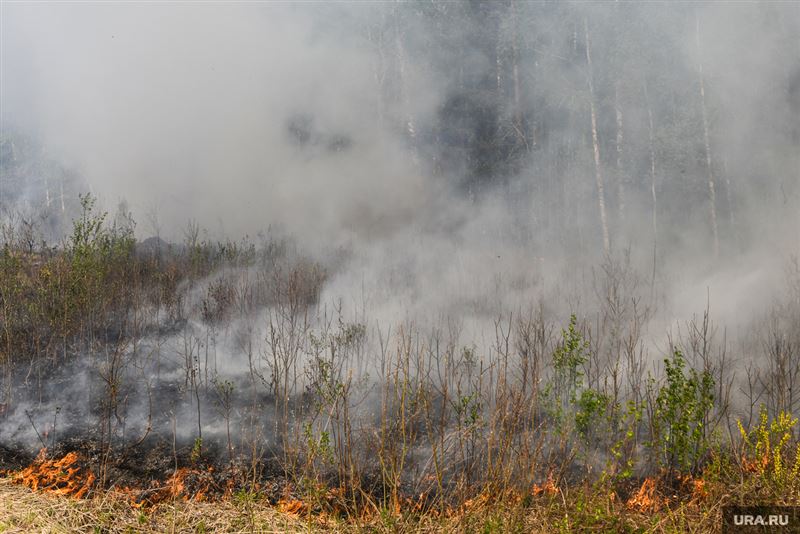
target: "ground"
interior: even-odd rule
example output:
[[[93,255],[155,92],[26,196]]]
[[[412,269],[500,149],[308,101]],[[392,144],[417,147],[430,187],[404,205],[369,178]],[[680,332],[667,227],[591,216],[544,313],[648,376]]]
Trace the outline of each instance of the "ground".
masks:
[[[546,492],[532,500],[514,502],[490,503],[488,498],[476,500],[449,514],[418,514],[401,510],[399,514],[383,512],[368,513],[360,517],[336,517],[317,513],[305,514],[290,507],[276,507],[256,497],[247,498],[235,497],[214,502],[199,502],[177,499],[150,507],[140,507],[113,493],[103,492],[86,499],[79,499],[34,491],[6,476],[0,480],[0,532],[128,532],[151,533],[180,532],[416,532],[473,532],[488,533],[521,532],[718,532],[721,524],[720,506],[724,500],[716,498],[702,501],[684,500],[655,508],[641,507],[603,496],[601,492],[587,488]]]

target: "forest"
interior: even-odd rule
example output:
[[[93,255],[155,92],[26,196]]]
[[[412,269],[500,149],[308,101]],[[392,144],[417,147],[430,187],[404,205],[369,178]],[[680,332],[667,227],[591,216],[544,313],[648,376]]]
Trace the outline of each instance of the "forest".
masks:
[[[730,509],[800,505],[800,221],[800,3],[422,1],[372,3],[4,3],[0,17],[0,531],[189,532],[733,532]]]

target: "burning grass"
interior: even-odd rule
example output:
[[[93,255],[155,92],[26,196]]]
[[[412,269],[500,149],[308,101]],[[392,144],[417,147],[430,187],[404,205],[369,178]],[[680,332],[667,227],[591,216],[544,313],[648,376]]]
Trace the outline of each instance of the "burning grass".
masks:
[[[664,499],[657,494],[656,483],[655,478],[646,478],[639,489],[626,503],[627,507],[644,513],[656,511],[664,505]]]
[[[14,484],[9,477],[0,479],[0,532],[68,532],[89,531],[113,533],[122,532],[162,533],[167,532],[302,532],[307,530],[301,520],[281,513],[271,507],[263,506],[247,508],[231,500],[212,503],[178,500],[167,501],[145,508],[136,507],[125,495],[118,492],[94,492],[92,497],[78,500],[43,492],[34,492],[22,485]]]
[[[414,500],[402,501],[397,509],[377,509],[356,515],[339,515],[325,511],[309,501],[288,497],[274,504],[258,494],[224,496],[214,500],[196,500],[183,493],[147,506],[139,506],[122,491],[94,491],[77,500],[40,487],[35,491],[16,481],[13,475],[0,480],[0,532],[55,532],[91,530],[107,532],[355,532],[544,532],[567,531],[666,532],[713,532],[718,530],[720,508],[726,498],[716,493],[695,501],[662,499],[655,479],[646,479],[640,490],[626,503],[606,488],[578,487],[557,489],[555,495],[545,489],[537,495],[500,496],[484,493],[456,508],[423,511]]]
[[[719,530],[722,505],[759,501],[800,504],[798,487],[785,488],[782,496],[764,484],[759,475],[736,465],[735,458],[716,458],[697,476],[662,474],[644,479],[627,496],[612,482],[571,485],[552,474],[526,491],[492,491],[490,487],[457,505],[430,504],[425,495],[400,498],[390,505],[370,504],[357,510],[348,506],[346,488],[317,488],[316,499],[287,484],[282,497],[275,500],[262,491],[236,491],[212,468],[180,467],[164,480],[137,488],[119,487],[101,488],[87,461],[76,451],[49,460],[43,451],[28,467],[8,472],[0,480],[0,532],[70,531],[89,530],[108,532],[242,532],[542,532],[567,531],[664,532],[714,532]]]
[[[127,501],[135,508],[151,507],[166,502],[180,501],[191,502],[217,501],[232,495],[237,487],[235,473],[220,473],[212,466],[180,467],[163,479],[139,480],[127,485],[119,484],[104,485],[100,484],[98,475],[93,471],[91,462],[85,458],[81,452],[74,451],[52,458],[48,458],[48,451],[43,448],[31,464],[16,470],[6,470],[4,474],[9,482],[25,486],[36,492],[80,499],[92,496],[92,493],[106,493]]]
[[[80,498],[86,496],[94,484],[96,478],[94,474],[81,466],[81,460],[77,452],[69,453],[58,459],[46,459],[46,450],[42,449],[34,462],[26,468],[11,475],[12,482],[26,485],[33,490],[37,490],[58,495]]]
[[[724,504],[800,504],[800,462],[787,436],[796,422],[780,416],[772,422],[765,415],[752,431],[743,431],[742,450],[713,450],[699,468],[692,472],[664,469],[646,478],[627,476],[574,479],[549,464],[540,464],[543,473],[536,483],[524,486],[503,485],[481,482],[468,486],[460,498],[431,491],[414,493],[400,486],[395,494],[367,493],[365,487],[343,485],[322,477],[310,479],[288,477],[277,472],[263,472],[257,480],[207,449],[207,458],[188,451],[170,456],[168,448],[154,444],[103,456],[87,442],[74,442],[78,450],[42,449],[33,461],[0,473],[0,531],[56,531],[95,530],[111,532],[223,531],[286,532],[330,531],[337,532],[543,532],[585,530],[627,532],[713,532],[719,529],[721,508]]]
[[[223,485],[214,478],[214,468],[203,469],[184,467],[178,469],[163,482],[154,480],[146,487],[125,486],[112,488],[113,492],[124,497],[133,506],[137,508],[151,507],[166,502],[172,502],[178,500],[186,502],[202,502],[221,499],[225,495],[230,495],[234,480],[228,479],[227,484]]]

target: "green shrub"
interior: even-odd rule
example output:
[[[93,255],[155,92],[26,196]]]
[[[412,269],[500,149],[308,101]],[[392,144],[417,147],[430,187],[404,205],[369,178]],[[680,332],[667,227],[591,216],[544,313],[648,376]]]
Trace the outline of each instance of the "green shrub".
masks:
[[[577,401],[577,409],[575,416],[576,429],[584,439],[590,439],[594,433],[592,429],[598,422],[606,419],[611,405],[611,400],[608,395],[591,389],[584,389]]]
[[[675,350],[671,359],[664,359],[665,367],[666,381],[657,391],[651,417],[651,427],[652,439],[649,444],[656,453],[660,465],[671,470],[685,471],[695,469],[708,447],[706,423],[714,402],[714,379],[708,371],[699,372],[690,368],[686,369],[686,363],[681,351]],[[655,382],[651,379],[648,387],[655,392]]]
[[[588,342],[584,340],[577,328],[577,320],[576,315],[572,313],[567,330],[562,329],[562,341],[553,354],[555,396],[561,403],[562,407],[576,403],[577,393],[583,382],[583,373],[581,367],[587,360],[585,353],[589,346]]]

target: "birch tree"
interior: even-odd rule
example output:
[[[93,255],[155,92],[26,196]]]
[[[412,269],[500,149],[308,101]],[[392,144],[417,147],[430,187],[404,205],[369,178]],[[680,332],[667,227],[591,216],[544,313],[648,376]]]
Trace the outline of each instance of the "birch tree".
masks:
[[[716,208],[716,201],[715,180],[712,165],[712,160],[707,112],[705,97],[705,88],[700,39],[700,19],[696,10],[695,15],[696,29],[695,33],[696,41],[697,63],[702,121],[704,141],[705,155],[709,195],[709,206],[710,220],[712,232],[714,257],[718,257],[719,253],[719,245],[718,230]]]
[[[607,254],[610,250],[610,239],[607,220],[604,187],[604,182],[601,165],[599,143],[597,129],[597,121],[591,52],[591,45],[588,21],[588,17],[584,17],[585,48],[588,72],[589,102],[594,165],[597,194],[600,222],[602,233],[604,250]]]

